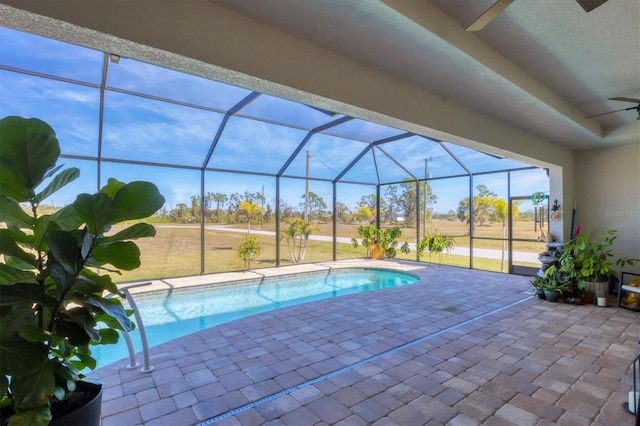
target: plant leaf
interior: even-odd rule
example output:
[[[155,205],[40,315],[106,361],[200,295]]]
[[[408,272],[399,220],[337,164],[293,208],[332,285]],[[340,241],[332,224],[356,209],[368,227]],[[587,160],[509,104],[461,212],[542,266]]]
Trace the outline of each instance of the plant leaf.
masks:
[[[137,223],[119,232],[114,235],[106,237],[101,237],[97,243],[110,243],[116,241],[130,240],[135,239],[147,237],[151,237],[155,236],[156,232],[155,228],[151,225],[146,223]]]
[[[73,204],[69,204],[55,212],[55,213],[51,215],[51,221],[55,223],[60,230],[68,231],[77,230],[83,222],[83,221],[77,213],[73,206]]]
[[[70,232],[62,231],[51,231],[46,235],[46,239],[49,246],[49,252],[47,262],[50,276],[55,280],[58,285],[58,294],[64,293],[72,283],[78,271],[80,262],[80,257],[77,239]]]
[[[5,222],[9,227],[13,226],[19,228],[31,228],[34,219],[26,213],[18,203],[5,197],[0,195],[0,222]]]
[[[133,330],[132,322],[127,316],[125,311],[121,304],[113,300],[95,296],[86,296],[74,295],[73,299],[78,303],[84,306],[91,305],[96,307],[117,321],[117,322],[122,328],[122,330],[129,331]]]
[[[6,255],[10,256],[15,257],[26,262],[31,265],[35,268],[37,264],[36,258],[32,253],[28,253],[23,250],[15,243],[15,232],[11,230],[5,229],[0,229],[0,254]]]
[[[48,352],[47,346],[40,342],[27,342],[16,333],[10,336],[5,336],[3,332],[3,337],[0,343],[0,374],[16,377],[26,375],[38,370],[47,362]]]
[[[46,362],[33,373],[27,375],[13,376],[11,386],[14,399],[14,407],[17,413],[25,410],[32,410],[39,407],[48,406],[51,397],[55,389],[55,377],[50,362]]]
[[[135,181],[125,185],[119,189],[114,198],[116,208],[115,215],[109,223],[113,224],[128,220],[145,218],[152,215],[163,206],[165,199],[159,192],[157,187],[153,183],[141,181]]]
[[[104,193],[97,193],[92,195],[86,194],[79,194],[73,204],[73,206],[79,216],[87,226],[91,234],[95,235],[99,235],[103,233],[106,225],[110,224],[115,214],[116,203]]]
[[[60,173],[54,177],[50,183],[46,186],[44,190],[39,193],[35,195],[35,202],[39,203],[66,185],[79,177],[80,173],[78,168],[73,167],[65,170]]]
[[[53,168],[60,154],[59,143],[52,128],[45,122],[35,118],[27,119],[16,116],[11,116],[0,119],[0,168],[0,194],[10,197],[19,202],[27,201],[34,196],[34,190],[42,181],[49,170]]]
[[[140,253],[139,249],[135,243],[128,241],[124,242],[116,242],[106,245],[96,245],[92,252],[93,261],[102,264],[110,264],[117,268],[125,270],[132,270],[138,268],[140,265]]]
[[[100,293],[105,290],[113,294],[119,294],[117,286],[113,282],[109,275],[99,275],[89,269],[85,268],[79,273],[79,280],[77,284],[77,289],[85,294],[100,292]],[[91,285],[91,287],[87,287],[83,289],[82,284],[83,280]],[[100,288],[94,290],[93,286]]]
[[[103,344],[114,344],[118,343],[119,339],[119,333],[115,330],[108,328],[104,328],[106,329],[99,329],[98,331],[102,338],[100,343]]]

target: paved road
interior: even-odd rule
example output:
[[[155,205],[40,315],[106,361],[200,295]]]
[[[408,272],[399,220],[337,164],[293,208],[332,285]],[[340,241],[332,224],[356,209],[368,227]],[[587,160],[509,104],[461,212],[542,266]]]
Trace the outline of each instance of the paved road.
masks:
[[[502,259],[502,250],[474,248],[474,258]],[[539,262],[537,253],[523,252],[513,252],[514,260],[521,262],[533,263],[537,264]],[[206,225],[205,229],[228,232],[237,232],[244,233],[248,230],[239,228],[229,227],[222,225]],[[451,254],[469,257],[471,252],[468,247],[455,247]],[[312,235],[308,238],[315,241],[332,242],[332,236],[316,235]],[[271,231],[266,231],[258,229],[251,229],[251,233],[258,235],[275,236],[275,232]],[[336,242],[343,244],[351,244],[351,238],[343,237],[337,237]],[[411,249],[415,251],[415,243],[410,243]],[[194,227],[199,228],[199,225]]]

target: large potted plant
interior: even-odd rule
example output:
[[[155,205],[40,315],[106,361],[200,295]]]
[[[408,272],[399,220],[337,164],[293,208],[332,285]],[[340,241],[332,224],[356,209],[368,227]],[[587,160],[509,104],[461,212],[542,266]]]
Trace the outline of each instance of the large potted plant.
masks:
[[[149,224],[137,223],[111,235],[104,235],[110,227],[120,222],[150,217],[165,203],[154,184],[146,182],[122,183],[112,178],[97,194],[79,194],[73,203],[50,214],[41,214],[40,204],[57,191],[79,177],[79,169],[56,166],[60,153],[59,143],[52,128],[41,120],[10,116],[0,120],[0,292],[0,392],[3,418],[9,417],[9,425],[44,425],[52,421],[52,412],[78,393],[85,368],[94,369],[97,363],[91,355],[90,345],[114,343],[118,341],[118,330],[131,330],[133,326],[123,307],[120,293],[108,274],[137,268],[140,264],[140,252],[133,239],[155,236],[155,229]],[[68,424],[90,424],[96,417],[95,410],[90,414],[81,414],[81,420],[63,421]],[[100,393],[91,399],[98,402],[97,423],[100,419]],[[101,391],[100,386],[93,385],[82,392]]]
[[[598,239],[591,239],[588,233],[578,235],[566,244],[559,260],[559,271],[567,276],[568,280],[577,288],[586,290],[594,294],[595,298],[602,297],[607,297],[609,289],[609,279],[616,276],[614,269],[612,246],[617,236],[615,230],[607,230],[600,233]],[[617,266],[632,265],[640,259],[633,259],[624,257],[614,261]]]
[[[381,229],[373,225],[361,226],[358,229],[358,234],[361,238],[361,244],[367,248],[367,256],[374,259],[393,258],[397,255],[398,240],[402,234],[400,228],[396,226],[391,228]],[[400,251],[406,254],[410,252],[409,243],[405,241],[400,247]],[[351,241],[354,248],[358,248],[359,244],[357,238],[352,238]]]

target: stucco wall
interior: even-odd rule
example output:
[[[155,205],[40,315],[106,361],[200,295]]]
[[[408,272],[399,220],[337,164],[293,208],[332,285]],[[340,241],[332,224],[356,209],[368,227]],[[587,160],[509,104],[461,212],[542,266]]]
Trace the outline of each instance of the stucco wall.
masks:
[[[640,143],[622,146],[575,152],[575,197],[577,205],[576,221],[581,227],[581,232],[589,232],[592,236],[604,230],[612,229],[617,230],[618,237],[613,247],[615,256],[640,258]],[[625,266],[625,271],[640,273],[640,261],[633,266]]]

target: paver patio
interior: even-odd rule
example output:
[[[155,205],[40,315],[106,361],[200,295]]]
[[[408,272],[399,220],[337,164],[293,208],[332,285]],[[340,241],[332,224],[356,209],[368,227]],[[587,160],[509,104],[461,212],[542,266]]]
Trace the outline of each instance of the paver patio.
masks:
[[[409,286],[339,297],[276,310],[221,325],[151,348],[153,371],[148,373],[126,368],[127,359],[91,372],[90,377],[104,382],[103,425],[187,425],[198,424],[235,425],[456,425],[633,424],[634,418],[620,408],[630,389],[631,362],[640,351],[640,314],[625,309],[550,303],[532,298],[528,290],[529,278],[467,269],[402,262],[356,260],[256,271],[265,275],[337,267],[383,267],[407,271],[420,277],[420,282]]]

